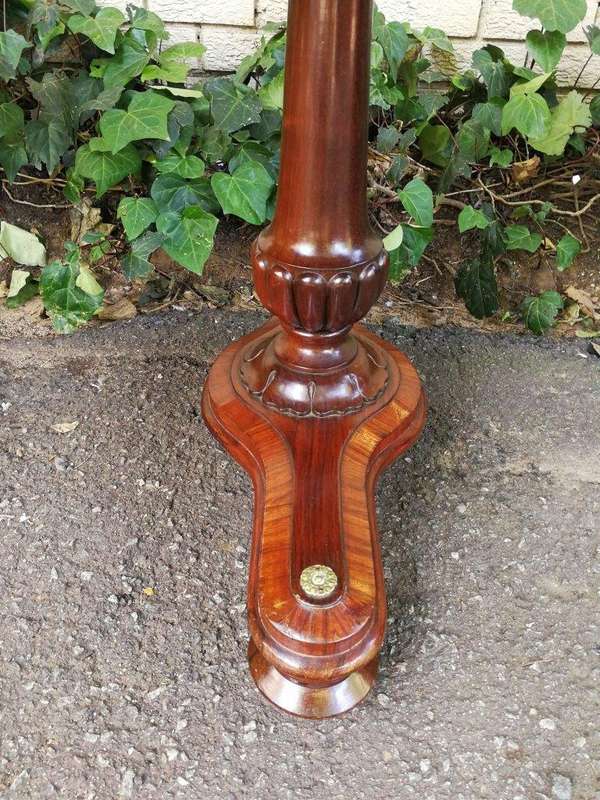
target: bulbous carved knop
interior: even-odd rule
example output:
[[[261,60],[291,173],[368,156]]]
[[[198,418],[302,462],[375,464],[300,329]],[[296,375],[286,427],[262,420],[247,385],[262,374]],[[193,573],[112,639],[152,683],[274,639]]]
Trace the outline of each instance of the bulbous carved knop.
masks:
[[[334,333],[350,326],[362,319],[377,299],[385,285],[388,269],[388,256],[384,250],[373,260],[350,266],[340,271],[309,269],[271,260],[255,243],[253,255],[254,280],[257,293],[263,305],[280,319],[285,325],[311,333]]]

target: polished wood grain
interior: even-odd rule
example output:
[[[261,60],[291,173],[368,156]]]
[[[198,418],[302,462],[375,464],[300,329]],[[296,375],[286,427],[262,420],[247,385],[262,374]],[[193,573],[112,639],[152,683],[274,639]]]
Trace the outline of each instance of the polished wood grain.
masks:
[[[373,685],[385,629],[385,594],[374,507],[375,485],[381,470],[415,441],[425,421],[425,399],[417,373],[404,355],[356,323],[367,313],[384,286],[389,262],[380,240],[369,227],[366,204],[366,162],[371,3],[365,0],[290,0],[281,171],[274,222],[260,234],[252,252],[256,290],[264,305],[278,317],[226,349],[214,363],[203,393],[203,412],[208,426],[254,480],[255,504],[248,592],[251,673],[261,691],[280,708],[297,715],[319,718],[344,712],[361,700]],[[338,581],[334,592],[323,599],[308,594],[301,582],[302,571],[317,564],[332,569]]]
[[[204,417],[215,434],[253,478],[255,496],[254,524],[248,592],[249,627],[253,643],[250,651],[253,676],[264,693],[279,706],[296,715],[321,717],[343,712],[363,698],[373,682],[385,628],[385,595],[374,508],[374,487],[381,470],[415,441],[425,421],[425,401],[418,375],[406,357],[387,343],[381,346],[392,374],[388,388],[377,404],[358,413],[323,419],[298,420],[265,407],[260,401],[247,396],[239,378],[240,363],[249,344],[259,343],[279,328],[273,322],[225,350],[211,370],[203,396]],[[331,567],[339,578],[337,591],[324,603],[305,598],[298,580],[303,568],[319,563]],[[361,328],[355,335],[366,344],[379,344],[374,336]]]

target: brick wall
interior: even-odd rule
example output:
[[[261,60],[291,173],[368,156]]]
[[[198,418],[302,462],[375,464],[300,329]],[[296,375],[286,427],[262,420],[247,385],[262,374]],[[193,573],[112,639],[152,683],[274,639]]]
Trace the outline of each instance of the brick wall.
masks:
[[[235,68],[243,56],[249,52],[260,37],[258,29],[268,21],[285,19],[288,0],[146,0],[146,5],[168,22],[173,41],[199,40],[208,48],[202,63],[197,65],[199,69],[211,71],[227,71]],[[380,0],[378,4],[389,20],[410,21],[417,29],[428,25],[441,28],[450,35],[461,58],[468,63],[472,51],[488,41],[501,46],[514,61],[522,63],[525,51],[523,40],[527,30],[535,26],[535,21],[526,19],[512,11],[512,0]],[[569,46],[563,57],[558,78],[564,86],[572,84],[590,52],[581,26],[568,36]],[[594,57],[579,85],[589,86],[600,77],[600,57]],[[600,23],[597,0],[588,0],[588,13],[584,24]],[[117,0],[124,5],[129,0]]]

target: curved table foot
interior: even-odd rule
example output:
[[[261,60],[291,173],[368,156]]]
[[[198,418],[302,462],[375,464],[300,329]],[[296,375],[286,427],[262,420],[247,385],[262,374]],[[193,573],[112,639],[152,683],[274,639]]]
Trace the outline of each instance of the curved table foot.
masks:
[[[257,331],[230,345],[219,357],[210,372],[203,395],[203,412],[210,429],[251,476],[256,494],[248,592],[248,613],[251,642],[249,654],[252,675],[263,694],[285,712],[318,719],[346,712],[365,697],[375,680],[379,653],[383,641],[386,616],[385,593],[374,506],[375,483],[382,469],[414,443],[422,430],[426,413],[425,397],[416,370],[400,351],[357,325],[352,333],[359,345],[374,353],[389,377],[379,397],[356,412],[326,417],[285,415],[248,393],[241,377],[245,356],[278,334],[277,322],[270,322]]]

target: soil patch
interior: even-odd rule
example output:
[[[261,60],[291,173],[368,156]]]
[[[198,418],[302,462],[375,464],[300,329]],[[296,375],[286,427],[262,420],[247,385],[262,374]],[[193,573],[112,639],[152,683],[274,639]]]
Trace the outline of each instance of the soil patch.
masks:
[[[388,317],[400,317],[403,322],[420,327],[450,324],[487,331],[525,332],[516,312],[524,296],[551,289],[562,291],[571,285],[597,299],[600,294],[600,236],[588,236],[589,246],[566,272],[560,273],[550,267],[550,256],[540,252],[530,256],[525,253],[510,253],[497,271],[503,311],[488,320],[476,320],[466,309],[454,290],[454,277],[462,260],[477,255],[477,237],[460,237],[453,218],[458,212],[444,208],[445,223],[437,226],[435,240],[419,266],[412,271],[400,285],[389,285],[367,318],[376,322]],[[112,307],[126,299],[132,303],[139,314],[152,314],[169,307],[193,310],[229,306],[242,310],[256,310],[261,306],[253,291],[249,251],[258,229],[233,219],[224,219],[219,226],[214,250],[201,277],[178,266],[161,250],[152,257],[157,274],[148,284],[130,283],[120,271],[117,256],[111,255],[93,267],[106,291],[106,300]],[[34,184],[25,188],[12,187],[10,197],[3,191],[0,202],[0,218],[39,234],[45,242],[50,259],[60,257],[64,242],[76,236],[81,214],[66,206],[62,197],[43,185]],[[19,309],[9,310],[0,300],[0,338],[7,339],[24,335],[38,338],[54,334],[38,298]],[[100,208],[101,222],[108,223],[114,216],[117,197],[109,197]],[[559,322],[549,336],[575,336],[572,320]],[[0,282],[9,280],[13,264],[7,260],[0,262]],[[101,325],[113,320],[109,311],[106,321],[94,320],[90,325]]]

